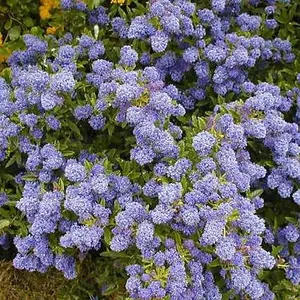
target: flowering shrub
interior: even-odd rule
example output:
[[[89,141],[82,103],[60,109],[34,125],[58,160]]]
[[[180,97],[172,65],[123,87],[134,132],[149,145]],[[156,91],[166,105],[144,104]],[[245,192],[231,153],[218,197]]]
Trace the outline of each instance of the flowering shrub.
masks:
[[[300,69],[297,48],[298,37],[289,37],[300,4],[253,1],[215,0],[198,3],[185,0],[153,0],[148,3],[113,1],[107,7],[103,1],[86,1],[61,0],[63,23],[54,25],[49,33],[53,34],[58,26],[69,31],[43,37],[27,34],[23,35],[25,48],[13,52],[0,79],[0,157],[1,163],[0,228],[2,248],[15,253],[13,264],[15,268],[44,273],[54,268],[62,272],[67,279],[75,279],[83,260],[93,255],[101,268],[98,275],[101,290],[93,291],[94,296],[120,295],[126,288],[126,299],[284,299],[300,296],[300,226],[299,212],[300,148],[299,129]],[[44,0],[39,11],[43,20],[57,5]]]

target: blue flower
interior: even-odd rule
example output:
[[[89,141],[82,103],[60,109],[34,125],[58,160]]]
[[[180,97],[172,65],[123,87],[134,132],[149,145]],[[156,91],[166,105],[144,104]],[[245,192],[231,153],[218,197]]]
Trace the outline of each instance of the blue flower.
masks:
[[[169,37],[163,32],[158,31],[153,35],[151,36],[150,40],[151,46],[153,50],[153,51],[157,52],[161,52],[165,51],[168,45],[169,39]]]
[[[193,146],[195,150],[200,154],[198,155],[204,156],[209,155],[216,141],[215,137],[211,134],[208,132],[203,131],[195,136],[193,139]]]
[[[86,172],[85,167],[78,163],[73,161],[68,161],[65,170],[65,175],[68,180],[75,182],[79,182],[84,180],[86,176]]]
[[[127,66],[134,66],[135,64],[138,60],[138,53],[130,46],[123,46],[120,51],[120,59],[119,63],[122,65]]]

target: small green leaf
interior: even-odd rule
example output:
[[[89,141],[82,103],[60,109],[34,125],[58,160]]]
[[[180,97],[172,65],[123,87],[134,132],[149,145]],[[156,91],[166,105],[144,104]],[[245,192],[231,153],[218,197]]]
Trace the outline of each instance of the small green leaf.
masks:
[[[31,174],[28,174],[21,177],[23,178],[21,179],[29,181],[33,181],[37,180],[37,177],[35,175]]]
[[[25,17],[23,21],[25,25],[29,28],[33,27],[34,23],[33,19],[30,17]]]
[[[62,178],[59,179],[59,184],[58,182],[60,189],[60,191],[64,191],[64,182]]]
[[[234,209],[232,213],[228,218],[228,222],[232,222],[236,220],[240,217],[239,212],[236,208],[235,211]]]
[[[118,12],[121,17],[126,20],[127,19],[127,15],[125,11],[120,7],[118,7]]]
[[[248,194],[248,198],[251,199],[255,199],[253,198],[258,197],[262,195],[263,191],[263,189],[257,189],[259,190],[255,190]]]
[[[9,226],[10,225],[10,221],[8,220],[0,220],[0,229],[2,229]]]
[[[8,32],[9,38],[13,41],[17,40],[20,36],[21,30],[20,26],[15,26],[11,28],[10,28]]]
[[[8,20],[7,20],[4,26],[5,30],[9,30],[11,28],[12,24],[12,20],[10,19]]]
[[[296,218],[290,217],[285,217],[285,221],[286,220],[290,223],[295,224],[293,225],[298,225],[298,220]]]
[[[60,152],[64,155],[62,156],[66,157],[72,156],[76,153],[74,151],[70,150],[64,150]]]
[[[108,132],[109,136],[112,136],[115,128],[114,124],[109,124],[108,127]]]
[[[226,292],[226,293],[222,295],[222,300],[226,300],[233,299],[231,298],[235,295],[235,291],[232,289]]]
[[[104,240],[107,245],[109,245],[111,241],[112,237],[111,234],[111,230],[106,227],[104,230]]]
[[[16,160],[17,157],[16,154],[12,156],[7,163],[6,162],[5,168],[7,168],[14,164]]]
[[[283,245],[277,246],[272,245],[272,253],[271,251],[272,256],[277,257],[278,255],[284,247]]]
[[[210,263],[209,262],[209,267],[217,267],[221,265],[219,259],[218,258],[214,260]]]
[[[83,138],[79,129],[75,123],[71,121],[68,121],[68,125],[75,135],[81,140],[83,139]]]

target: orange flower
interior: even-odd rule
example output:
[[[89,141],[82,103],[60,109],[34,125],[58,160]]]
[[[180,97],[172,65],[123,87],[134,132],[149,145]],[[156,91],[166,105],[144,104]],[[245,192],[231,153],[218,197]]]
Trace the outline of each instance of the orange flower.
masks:
[[[41,5],[39,9],[40,13],[41,20],[42,19],[49,19],[51,16],[51,10],[58,7],[59,5],[59,1],[57,0],[40,0]]]
[[[46,29],[46,33],[49,35],[55,34],[55,33],[59,27],[49,27]]]
[[[40,17],[42,20],[49,19],[51,16],[49,9],[45,6],[40,6],[39,10],[40,12]]]

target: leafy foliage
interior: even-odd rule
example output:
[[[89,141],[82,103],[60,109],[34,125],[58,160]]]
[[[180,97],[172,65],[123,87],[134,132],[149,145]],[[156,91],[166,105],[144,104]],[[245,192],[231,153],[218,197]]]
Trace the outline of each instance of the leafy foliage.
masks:
[[[191,7],[182,7],[175,1],[165,1],[174,11],[179,27],[174,19],[163,20],[164,14],[149,12],[159,1],[60,1],[26,1],[6,0],[0,7],[0,63],[2,56],[1,107],[0,223],[0,258],[13,262],[17,268],[44,272],[49,269],[45,274],[14,271],[6,260],[0,263],[0,289],[6,299],[195,299],[203,297],[221,299],[296,299],[300,298],[299,281],[299,205],[297,195],[299,188],[299,139],[299,118],[300,30],[300,0],[274,3],[274,13],[268,14],[262,1],[244,1],[240,11],[225,12],[217,7],[223,1],[192,1],[203,14],[187,13]],[[258,34],[268,47],[261,46],[257,60],[237,63],[244,52],[234,55],[236,49],[254,54],[255,47],[247,46]],[[244,13],[261,17],[261,24],[254,30],[243,30],[237,18]],[[212,8],[224,27],[218,33],[205,18],[205,8]],[[199,39],[181,29],[189,19],[193,27],[201,26],[207,31]],[[20,250],[28,237],[36,243],[28,251]],[[224,45],[222,31],[227,26],[231,35]],[[40,254],[37,244],[41,239],[48,252]],[[288,136],[288,151],[278,147],[284,143],[282,136]],[[276,28],[269,28],[265,22],[274,18],[277,22]],[[12,54],[9,65],[5,63],[7,56],[14,50],[23,50]],[[257,92],[249,91],[245,85],[250,82]],[[206,191],[212,188],[216,180],[218,188],[212,193]],[[243,257],[242,267],[234,255]],[[154,283],[159,283],[154,293],[150,286]],[[156,44],[156,32],[163,33]],[[149,62],[142,61],[142,55],[149,56]],[[224,189],[228,183],[235,192]],[[40,290],[32,289],[33,284],[41,286]],[[230,73],[229,57],[234,63]],[[40,262],[48,256],[51,263]],[[8,103],[21,107],[14,110]],[[67,281],[57,270],[64,271]],[[157,50],[165,42],[165,50]],[[27,258],[33,257],[39,262],[33,262]],[[280,44],[278,38],[289,42]],[[250,280],[256,289],[251,291]]]

